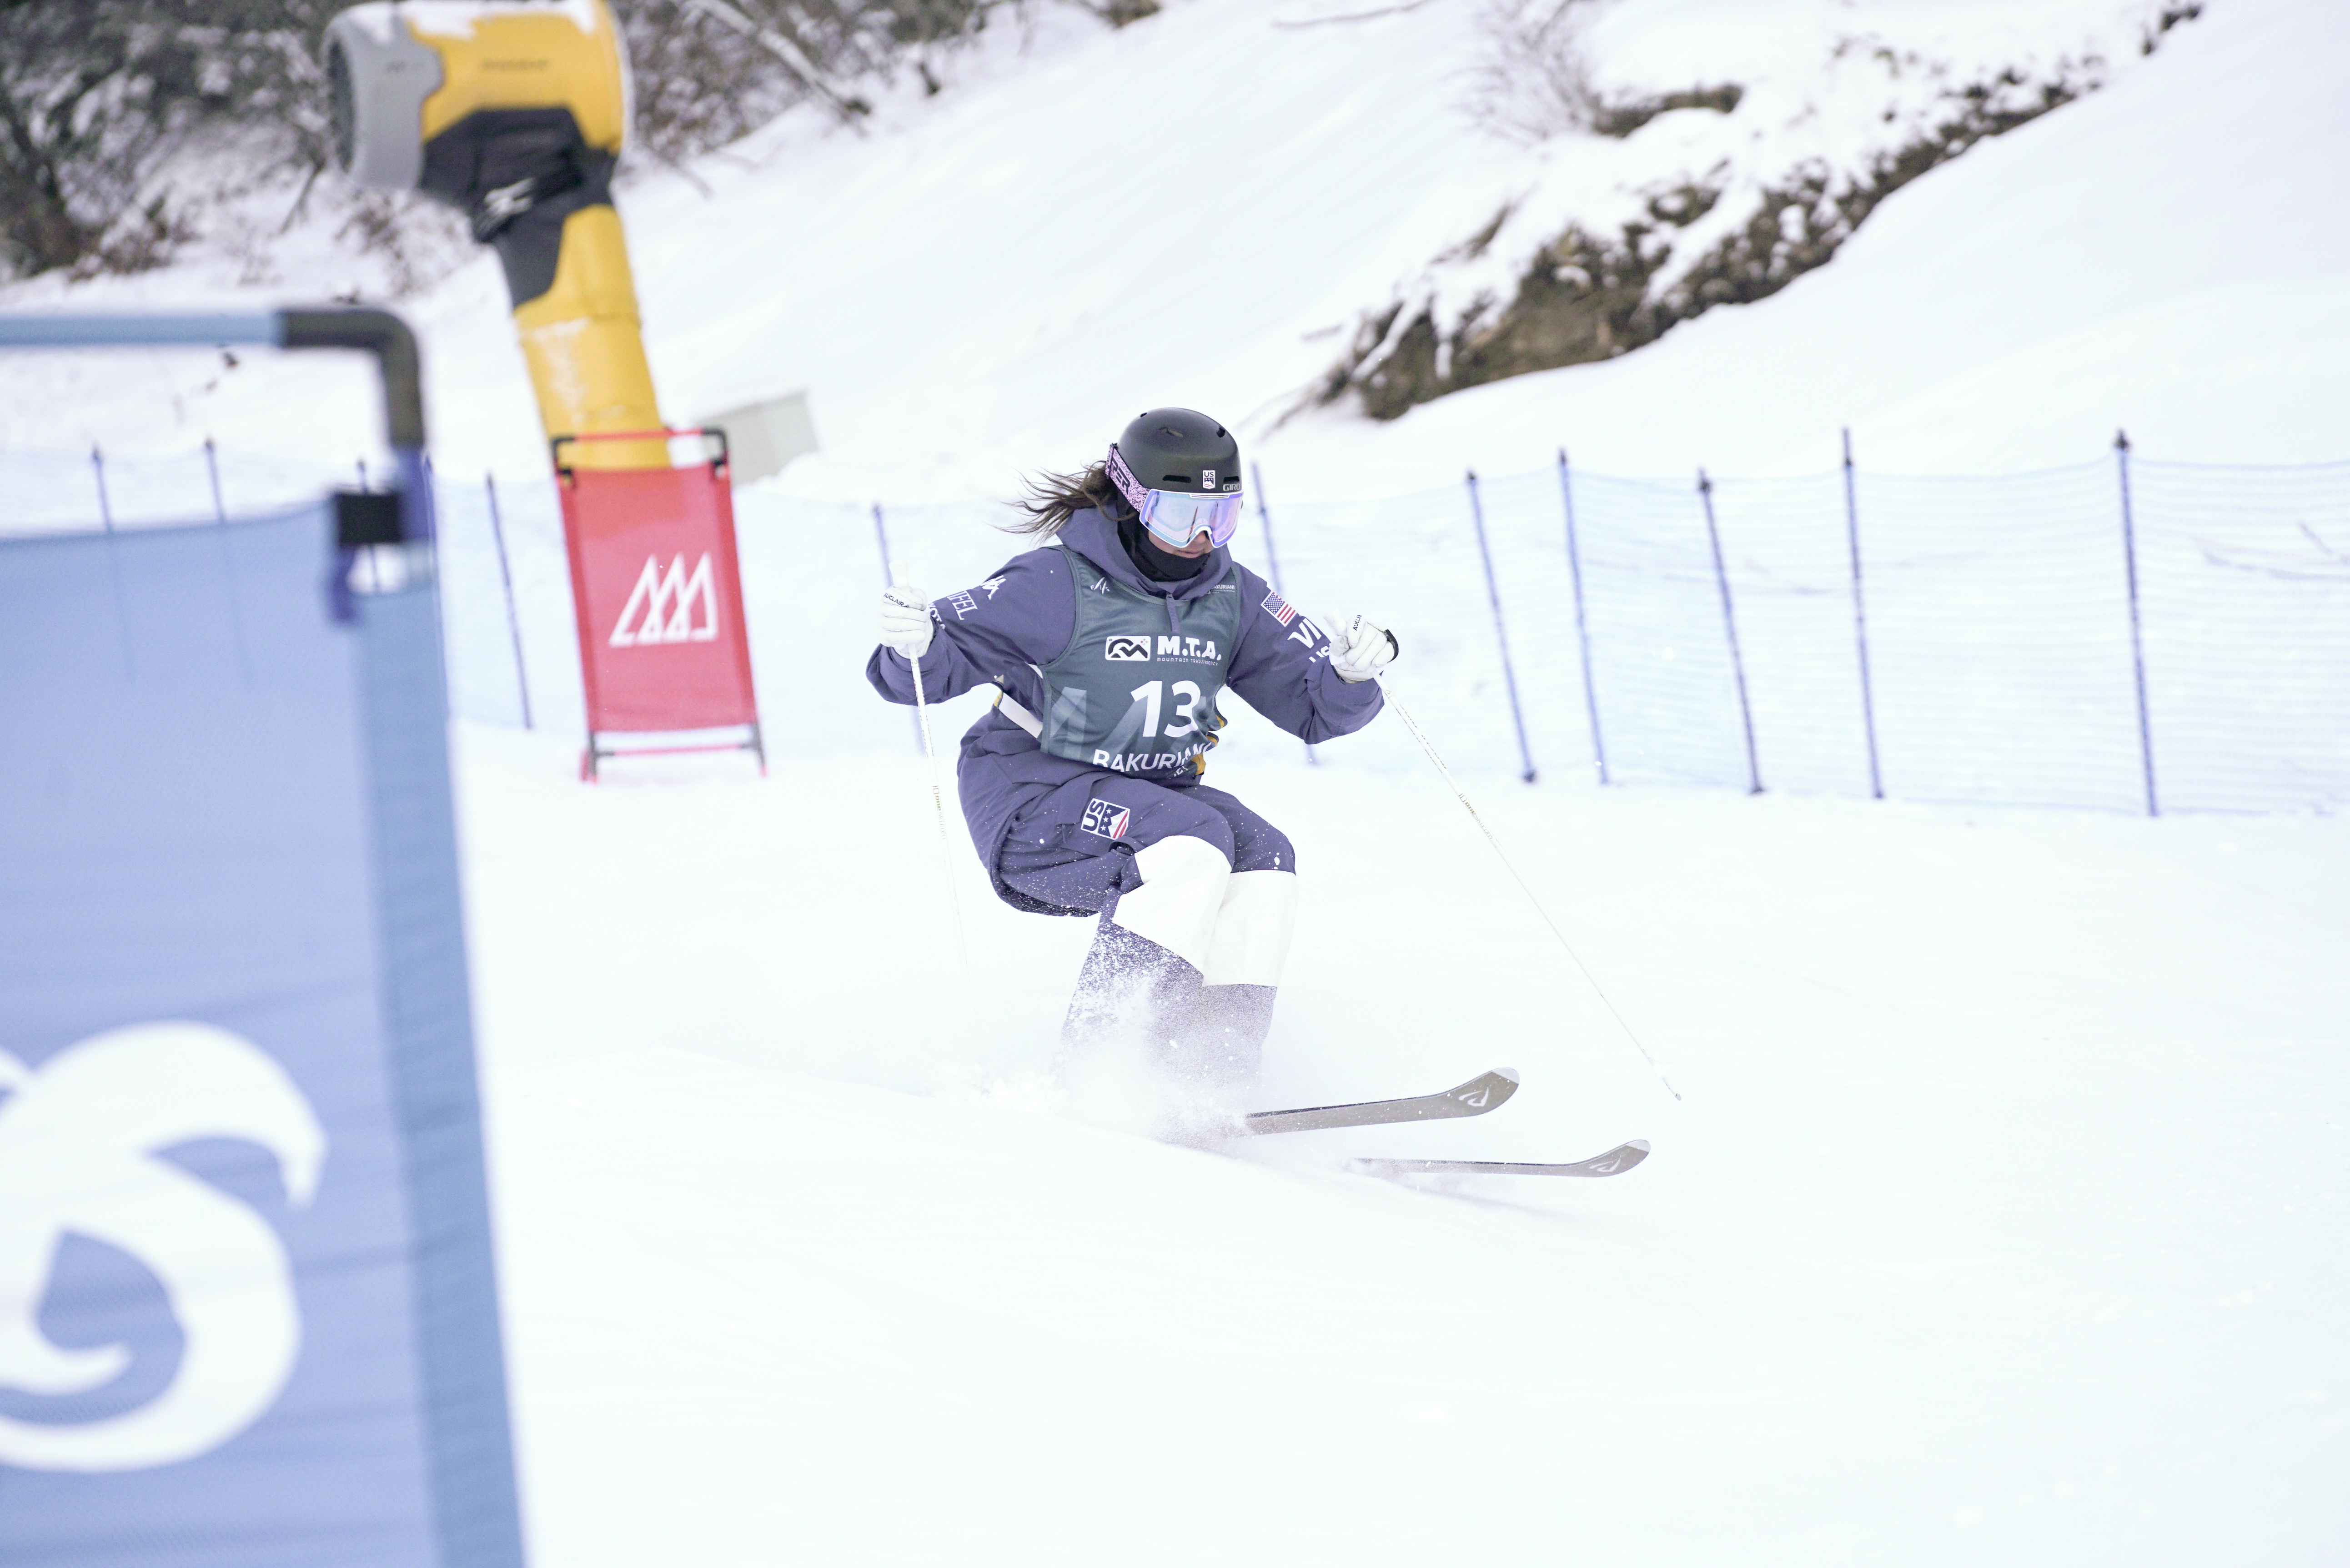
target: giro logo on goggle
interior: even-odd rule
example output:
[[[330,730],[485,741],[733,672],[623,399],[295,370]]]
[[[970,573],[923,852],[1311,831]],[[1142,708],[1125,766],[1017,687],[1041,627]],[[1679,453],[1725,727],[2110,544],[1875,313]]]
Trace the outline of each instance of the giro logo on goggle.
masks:
[[[1118,635],[1112,635],[1105,639],[1104,657],[1107,661],[1149,661],[1151,657],[1149,639]]]

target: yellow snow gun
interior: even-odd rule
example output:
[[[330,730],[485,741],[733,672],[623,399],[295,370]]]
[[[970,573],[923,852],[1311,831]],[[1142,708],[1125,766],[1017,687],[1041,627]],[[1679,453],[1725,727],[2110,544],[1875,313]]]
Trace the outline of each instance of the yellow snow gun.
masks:
[[[661,431],[622,226],[608,192],[629,119],[630,86],[624,47],[606,0],[527,4],[496,0],[376,0],[340,13],[327,32],[334,148],[338,165],[363,189],[420,191],[464,213],[476,240],[494,246],[503,265],[520,338],[549,441],[561,437]],[[668,448],[660,441],[585,442],[568,461],[580,468],[665,467]]]

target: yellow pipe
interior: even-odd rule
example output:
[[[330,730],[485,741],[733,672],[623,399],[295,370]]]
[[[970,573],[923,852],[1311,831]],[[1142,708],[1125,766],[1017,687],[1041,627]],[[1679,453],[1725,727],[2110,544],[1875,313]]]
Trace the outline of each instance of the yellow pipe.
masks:
[[[514,317],[546,430],[550,436],[663,429],[642,337],[637,302],[620,219],[611,206],[597,205],[574,212],[565,220],[555,282],[546,293],[515,309]],[[666,467],[670,461],[664,442],[608,441],[571,443],[564,448],[565,463],[584,468]]]

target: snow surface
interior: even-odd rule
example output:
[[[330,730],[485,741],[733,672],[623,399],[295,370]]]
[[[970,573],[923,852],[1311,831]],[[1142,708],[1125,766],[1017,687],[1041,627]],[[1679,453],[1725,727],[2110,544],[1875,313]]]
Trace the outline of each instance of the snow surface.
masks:
[[[1267,1064],[1267,1106],[1419,1092],[1511,1064],[1526,1085],[1503,1111],[1471,1121],[1309,1134],[1207,1150],[1155,1143],[1116,1082],[1074,1096],[1048,1080],[1051,1040],[1090,924],[1020,916],[989,898],[967,853],[955,867],[979,974],[957,978],[921,764],[906,755],[787,759],[763,783],[742,763],[633,763],[584,790],[565,742],[465,725],[459,771],[514,1376],[535,1561],[552,1568],[667,1562],[1546,1564],[1621,1555],[1656,1563],[2333,1563],[2349,1549],[2345,1219],[2350,824],[2327,818],[2146,819],[1471,780],[1472,795],[1687,1099],[1675,1105],[1596,1010],[1442,784],[1260,746],[1214,771],[1299,844],[1305,907]],[[1578,1159],[1635,1135],[1654,1140],[1649,1162],[1607,1182],[1376,1180],[1342,1171],[1347,1155]]]
[[[1839,426],[1853,427],[1863,463],[1904,472],[2011,472],[2088,459],[2124,424],[2150,456],[2213,462],[2337,459],[2350,359],[2350,232],[2334,154],[2350,134],[2335,65],[2350,47],[2350,12],[2330,0],[2216,0],[2144,59],[2129,51],[2155,7],[2107,0],[1958,7],[1906,0],[1621,0],[1594,38],[1603,80],[1632,90],[1728,77],[1754,86],[1738,115],[1667,114],[1623,143],[1574,138],[1522,150],[1481,130],[1462,102],[1481,52],[1472,0],[1381,8],[1343,0],[1174,0],[1159,16],[1111,34],[1058,10],[959,62],[965,78],[932,100],[901,89],[861,137],[799,113],[682,174],[645,171],[622,194],[659,386],[676,419],[806,388],[825,447],[781,481],[799,495],[903,501],[1007,494],[1022,472],[1090,459],[1124,410],[1181,401],[1240,422],[1270,482],[1294,498],[1403,493],[1459,475],[1536,469],[1563,443],[1600,473],[1778,472],[1827,466]],[[1919,54],[1921,80],[1948,86],[2002,57],[2041,72],[2101,47],[2113,85],[1972,151],[1888,199],[1833,263],[1757,306],[1717,309],[1632,356],[1471,389],[1381,426],[1335,408],[1275,425],[1373,310],[1521,192],[1545,218],[1589,202],[1604,215],[1678,163],[1695,167],[1752,126],[1757,176],[1804,157],[1859,158],[1870,144],[1849,121],[1863,46],[1888,38]],[[208,432],[228,452],[347,461],[370,398],[357,367],[153,355],[0,363],[8,447],[190,450]],[[435,441],[445,472],[539,472],[544,454],[495,262],[484,254],[406,307],[425,333]],[[172,305],[316,296],[345,277],[298,233],[274,285],[240,285],[252,264],[219,262],[75,286],[43,279],[0,292],[8,306]],[[1172,149],[1212,169],[1208,204],[1186,207]],[[1122,213],[1118,192],[1141,188],[1169,208],[1143,224]],[[1893,83],[1888,104],[1916,115],[1932,93]]]

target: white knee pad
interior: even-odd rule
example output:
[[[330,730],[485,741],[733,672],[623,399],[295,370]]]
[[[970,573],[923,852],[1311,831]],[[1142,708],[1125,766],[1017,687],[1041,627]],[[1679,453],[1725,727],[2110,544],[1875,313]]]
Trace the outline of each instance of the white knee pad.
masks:
[[[1281,869],[1233,873],[1228,877],[1203,971],[1203,984],[1277,986],[1294,929],[1297,899],[1295,874]]]
[[[1232,873],[1225,854],[1214,845],[1195,836],[1178,834],[1144,847],[1135,854],[1136,866],[1143,879],[1141,888],[1121,894],[1111,921],[1130,932],[1171,951],[1204,973],[1209,969],[1211,949]]]

